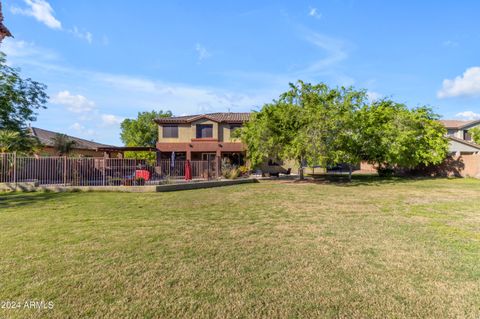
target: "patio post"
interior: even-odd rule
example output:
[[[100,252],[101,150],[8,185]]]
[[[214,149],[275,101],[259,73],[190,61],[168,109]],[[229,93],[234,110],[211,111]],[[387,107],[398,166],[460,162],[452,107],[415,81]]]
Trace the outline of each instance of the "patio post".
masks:
[[[219,149],[216,150],[215,165],[215,169],[216,179],[219,179],[220,175],[220,171],[221,155],[221,150]]]

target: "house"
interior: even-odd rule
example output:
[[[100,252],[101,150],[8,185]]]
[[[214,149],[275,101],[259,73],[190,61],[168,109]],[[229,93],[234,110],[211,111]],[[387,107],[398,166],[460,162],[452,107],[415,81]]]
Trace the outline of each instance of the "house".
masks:
[[[198,160],[211,161],[217,159],[222,160],[227,159],[232,165],[245,165],[246,161],[246,147],[239,139],[233,137],[233,132],[244,125],[250,118],[251,113],[217,113],[159,118],[154,121],[158,124],[158,141],[156,145],[158,153],[157,155],[160,160],[168,160],[172,158],[172,153],[174,153],[174,158],[180,160],[185,160],[200,161]],[[279,172],[296,171],[295,167],[291,161],[279,163],[272,161],[267,161],[259,168],[264,172],[276,173]]]
[[[447,130],[447,136],[449,139],[449,150],[451,154],[460,155],[474,154],[480,152],[480,145],[476,144],[473,140],[469,130],[475,127],[480,126],[480,120],[472,120],[468,121],[460,120],[441,120],[440,122],[444,125]]]
[[[234,164],[243,165],[245,161],[245,145],[232,136],[234,131],[250,119],[250,113],[212,113],[208,114],[159,118],[154,121],[158,124],[158,137],[157,148],[160,159],[170,159],[173,151],[176,159],[182,160],[213,160],[217,158],[228,158]]]
[[[113,150],[117,147],[111,145],[103,144],[67,135],[66,136],[71,140],[75,142],[72,153],[69,155],[88,157],[107,157],[117,157],[119,152]],[[37,154],[40,156],[58,156],[58,152],[54,149],[54,139],[56,135],[61,133],[51,131],[35,127],[29,127],[30,134],[38,140],[41,147]],[[107,150],[111,150],[111,153],[106,154]]]

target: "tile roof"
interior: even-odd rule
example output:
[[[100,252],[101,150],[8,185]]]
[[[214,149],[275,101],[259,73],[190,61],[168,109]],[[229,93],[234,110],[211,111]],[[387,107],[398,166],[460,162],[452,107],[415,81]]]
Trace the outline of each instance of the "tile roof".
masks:
[[[440,121],[446,128],[459,129],[463,127],[467,126],[476,122],[480,122],[477,120],[440,120]]]
[[[197,120],[202,119],[208,119],[220,123],[242,123],[248,121],[251,113],[231,113],[233,112],[226,113],[218,113],[214,113],[195,115],[158,118],[154,121],[159,124],[173,124],[190,123]]]
[[[53,146],[54,144],[53,140],[56,135],[61,133],[46,130],[34,127],[30,127],[30,131],[32,135],[36,137],[42,145],[47,146]],[[75,142],[74,149],[93,149],[109,147],[114,147],[111,145],[103,144],[67,135],[66,136]]]

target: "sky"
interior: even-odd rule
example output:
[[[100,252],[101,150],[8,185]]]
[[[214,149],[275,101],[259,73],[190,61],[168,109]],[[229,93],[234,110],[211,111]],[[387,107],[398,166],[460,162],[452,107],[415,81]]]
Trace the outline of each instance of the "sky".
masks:
[[[388,97],[412,107],[427,105],[444,118],[473,119],[480,117],[480,1],[412,1],[334,0],[312,1],[126,1],[4,0],[3,5],[4,23],[15,36],[4,40],[0,48],[6,54],[9,65],[21,68],[21,74],[47,85],[50,98],[46,110],[40,110],[34,126],[108,144],[122,145],[119,134],[121,120],[136,117],[138,112],[156,110],[172,111],[174,115],[197,114],[215,112],[245,112],[259,109],[288,89],[288,83],[300,80],[313,83],[324,82],[331,86],[350,86],[367,90],[371,100]]]

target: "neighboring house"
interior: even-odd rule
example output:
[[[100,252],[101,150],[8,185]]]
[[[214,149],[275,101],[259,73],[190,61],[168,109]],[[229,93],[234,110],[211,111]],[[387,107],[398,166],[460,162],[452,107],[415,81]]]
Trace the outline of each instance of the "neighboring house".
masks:
[[[69,139],[75,142],[72,153],[69,155],[88,157],[99,157],[112,156],[117,158],[118,154],[112,154],[114,153],[107,154],[107,150],[111,150],[115,148],[114,146],[110,145],[103,144],[83,139],[76,137],[66,135]],[[41,149],[37,153],[37,155],[42,156],[58,156],[57,152],[54,148],[54,139],[56,135],[60,133],[50,131],[34,127],[30,127],[29,129],[32,136],[36,137],[41,145]]]
[[[159,125],[157,148],[160,159],[168,160],[172,158],[173,151],[175,159],[184,160],[210,160],[218,159],[222,160],[227,159],[231,164],[238,165],[245,165],[246,157],[246,147],[240,140],[232,137],[233,132],[240,127],[250,119],[250,113],[212,113],[208,114],[159,118],[154,121]],[[261,168],[263,172],[286,172],[288,168],[284,165],[280,165],[271,161],[267,161]]]
[[[469,130],[475,127],[480,126],[480,120],[463,121],[461,120],[441,120],[440,122],[444,125],[447,130],[447,136],[449,139],[449,149],[450,153],[457,155],[462,155],[472,154],[480,152],[480,145],[476,144],[472,139],[472,137],[469,132]]]

